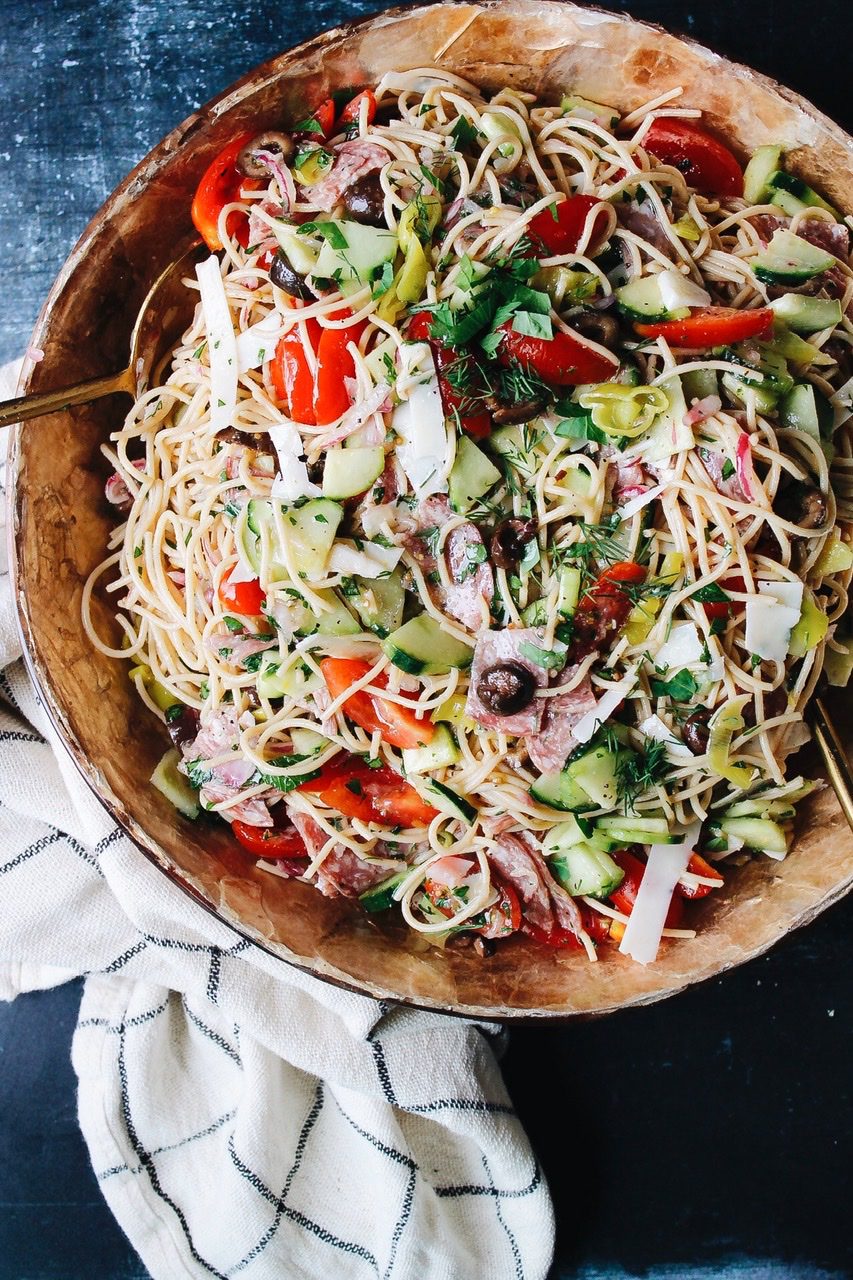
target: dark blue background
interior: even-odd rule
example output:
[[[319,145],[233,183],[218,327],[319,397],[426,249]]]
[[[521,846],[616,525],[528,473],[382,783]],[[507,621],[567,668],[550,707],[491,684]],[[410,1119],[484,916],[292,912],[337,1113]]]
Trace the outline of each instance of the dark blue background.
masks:
[[[560,1225],[554,1279],[613,1280],[642,1275],[682,1280],[839,1280],[853,1274],[849,1221],[853,1042],[849,942],[853,904],[848,902],[744,969],[660,1006],[564,1028],[514,1030],[505,1068],[508,1084],[549,1177]],[[251,66],[315,31],[377,7],[357,0],[305,0],[297,6],[263,0],[101,0],[0,0],[0,362],[20,353],[49,283],[87,220],[127,170],[171,127]],[[69,1046],[79,995],[77,985],[0,1005],[0,1280],[136,1280],[146,1274],[105,1209],[77,1130]],[[853,128],[849,70],[853,22],[849,0],[714,1],[705,5],[650,0],[621,6],[633,14],[689,33],[801,90],[847,128]]]

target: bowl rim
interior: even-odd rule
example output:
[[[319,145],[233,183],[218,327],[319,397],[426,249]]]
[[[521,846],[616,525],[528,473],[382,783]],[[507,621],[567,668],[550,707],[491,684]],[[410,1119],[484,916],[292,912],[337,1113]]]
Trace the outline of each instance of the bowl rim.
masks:
[[[659,1002],[757,959],[790,934],[807,925],[853,889],[853,869],[797,918],[769,932],[760,945],[743,957],[717,969],[684,976],[675,985],[638,994],[629,1000],[592,1010],[532,1009],[450,1004],[407,996],[318,967],[317,961],[278,949],[248,931],[250,926],[236,921],[206,898],[181,871],[156,851],[156,843],[126,812],[118,799],[99,790],[96,769],[72,732],[49,684],[40,677],[33,650],[34,633],[23,583],[23,569],[18,532],[20,524],[20,448],[23,423],[12,426],[7,451],[8,491],[13,498],[7,533],[10,573],[15,606],[15,620],[26,670],[44,706],[50,725],[88,788],[133,846],[180,890],[232,933],[279,961],[346,992],[381,1001],[392,1001],[430,1012],[523,1025],[588,1020]],[[29,345],[34,346],[55,304],[110,213],[134,184],[156,172],[202,125],[215,123],[240,96],[241,91],[249,82],[259,89],[284,55],[309,54],[345,38],[380,19],[404,18],[441,8],[500,9],[500,0],[442,0],[429,4],[409,3],[380,8],[337,25],[281,50],[241,75],[169,131],[130,170],[95,211],[63,263],[36,317]],[[834,135],[838,141],[853,153],[853,136],[797,91],[677,29],[611,9],[570,0],[548,0],[576,12],[598,14],[625,27],[639,28],[682,44],[703,56],[723,62],[728,70],[751,81],[790,104]],[[18,394],[26,394],[37,366],[24,358],[18,380]],[[534,8],[535,0],[521,0]]]

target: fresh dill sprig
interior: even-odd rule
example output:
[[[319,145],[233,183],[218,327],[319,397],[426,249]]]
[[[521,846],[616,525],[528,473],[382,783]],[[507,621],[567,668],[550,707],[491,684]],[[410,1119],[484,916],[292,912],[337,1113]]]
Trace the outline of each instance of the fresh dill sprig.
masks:
[[[617,797],[626,814],[634,811],[636,802],[645,792],[665,779],[670,767],[666,757],[666,745],[659,741],[650,741],[648,747],[643,751],[633,751],[619,756],[616,767]]]

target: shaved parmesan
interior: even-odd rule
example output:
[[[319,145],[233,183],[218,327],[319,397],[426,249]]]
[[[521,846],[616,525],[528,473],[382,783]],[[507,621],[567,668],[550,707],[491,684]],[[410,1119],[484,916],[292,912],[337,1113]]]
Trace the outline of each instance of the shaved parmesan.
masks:
[[[197,265],[196,271],[207,338],[210,373],[210,417],[213,428],[218,431],[231,424],[236,410],[238,372],[238,362],[235,332],[221,274],[219,261],[214,255]]]
[[[321,494],[321,488],[310,481],[306,464],[302,457],[304,446],[296,426],[290,421],[285,420],[268,428],[269,436],[277,455],[280,473],[274,481],[271,490],[271,496],[291,502],[304,497],[315,497]]]
[[[782,605],[801,613],[804,593],[803,582],[759,580],[757,584],[758,594],[772,597]]]
[[[413,386],[407,398],[396,407],[392,420],[392,428],[402,442],[397,446],[396,457],[403,469],[417,497],[422,499],[433,494],[447,492],[449,467],[448,445],[444,414],[437,376],[433,371]]]
[[[707,662],[707,655],[712,653],[711,647],[705,642],[694,623],[689,622],[673,625],[669,638],[654,655],[654,665],[660,671],[664,670],[668,671],[690,669],[703,679],[713,683],[723,678],[724,668],[722,658],[718,655],[714,655],[711,661]]]
[[[691,750],[673,734],[669,728],[659,716],[653,714],[639,725],[639,731],[647,738],[664,743],[672,756],[692,758],[693,754]]]
[[[706,307],[711,305],[711,296],[707,291],[688,277],[674,268],[661,271],[656,277],[664,307],[670,312],[681,308]]]
[[[702,825],[696,821],[686,832],[683,843],[651,846],[647,863],[619,950],[643,966],[653,963],[656,958],[666,919],[677,883],[686,870]]]
[[[637,671],[634,667],[621,681],[615,683],[606,690],[593,709],[581,717],[572,727],[572,732],[576,740],[581,743],[589,742],[600,726],[604,724],[634,687],[637,679]]]
[[[261,320],[239,334],[236,339],[237,361],[238,372],[242,373],[260,367],[265,361],[272,358],[277,344],[284,331],[283,318],[274,310]]]
[[[765,660],[784,663],[788,653],[792,631],[800,619],[803,595],[803,584],[796,582],[764,581],[757,582],[759,598],[750,600],[746,606],[745,644],[748,651]]]
[[[359,547],[349,540],[339,540],[334,543],[327,562],[328,568],[334,572],[371,578],[380,578],[395,568],[402,556],[402,548],[394,547],[388,548],[374,542],[361,542]]]

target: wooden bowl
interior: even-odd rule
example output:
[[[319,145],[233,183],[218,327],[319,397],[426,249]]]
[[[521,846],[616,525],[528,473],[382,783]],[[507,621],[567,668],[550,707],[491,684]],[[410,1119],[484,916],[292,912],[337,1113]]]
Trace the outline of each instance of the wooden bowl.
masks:
[[[161,726],[145,711],[128,682],[126,662],[107,660],[89,646],[80,621],[81,592],[88,573],[103,555],[112,520],[102,495],[106,471],[97,446],[128,410],[126,399],[111,399],[35,421],[17,430],[11,448],[15,584],[20,620],[32,674],[51,715],[85,779],[146,856],[219,918],[284,960],[358,991],[459,1013],[497,1017],[553,1017],[598,1013],[662,998],[755,956],[848,891],[853,877],[853,839],[828,789],[805,808],[796,845],[784,863],[762,858],[731,876],[727,889],[698,908],[696,940],[666,946],[656,965],[642,969],[610,949],[593,965],[579,952],[556,952],[513,938],[486,962],[465,951],[434,949],[396,922],[373,922],[347,900],[328,900],[308,886],[257,872],[221,823],[184,821],[147,780],[165,745]],[[650,25],[568,3],[483,0],[391,11],[330,32],[281,55],[253,72],[173,131],[127,178],[95,217],[66,263],[42,311],[32,341],[47,354],[27,379],[33,391],[57,387],[123,367],[133,317],[150,283],[190,231],[189,208],[196,181],[214,154],[237,132],[298,118],[336,88],[374,82],[387,70],[425,65],[442,49],[441,64],[493,90],[508,84],[557,99],[567,88],[627,111],[676,84],[684,87],[683,105],[694,105],[745,156],[761,143],[784,143],[792,168],[842,208],[853,210],[853,140],[806,102],[754,72]],[[96,599],[93,616],[102,635],[118,635],[106,598]]]

